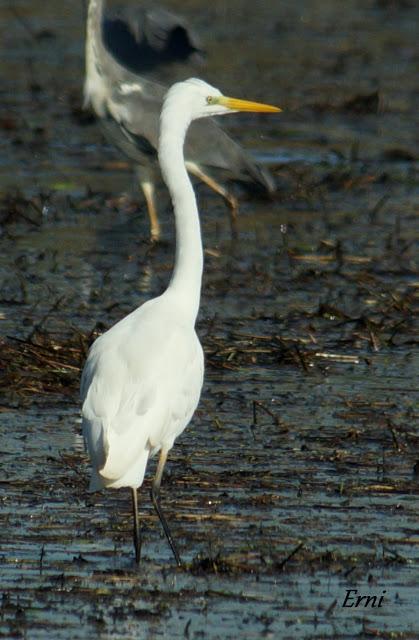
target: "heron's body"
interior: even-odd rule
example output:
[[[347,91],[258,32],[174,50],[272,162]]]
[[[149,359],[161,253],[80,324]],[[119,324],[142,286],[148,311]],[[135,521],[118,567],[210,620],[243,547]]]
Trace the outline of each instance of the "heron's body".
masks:
[[[154,186],[159,174],[157,155],[159,128],[159,115],[167,88],[154,79],[133,72],[134,65],[123,66],[124,59],[109,48],[109,38],[103,37],[104,11],[104,0],[90,0],[87,25],[86,50],[86,76],[84,88],[85,104],[91,106],[100,119],[101,124],[107,138],[138,166],[138,177],[146,198],[150,216],[152,236],[157,238],[160,232],[154,200]],[[219,179],[232,179],[256,186],[267,193],[272,193],[275,189],[274,180],[267,170],[261,167],[212,120],[193,122],[185,146],[185,158],[188,171],[206,183],[226,199],[234,209],[237,205],[235,198],[219,183]],[[170,32],[167,26],[166,37],[166,43]],[[191,52],[196,48],[191,44]]]
[[[160,481],[167,455],[177,437],[187,426],[197,406],[203,382],[203,353],[195,331],[195,323],[199,308],[203,265],[203,255],[198,210],[194,192],[186,170],[183,149],[186,132],[192,121],[215,113],[221,115],[236,110],[279,110],[267,106],[224,98],[219,91],[199,80],[193,79],[174,85],[168,92],[162,109],[159,144],[159,159],[163,177],[173,200],[176,228],[176,259],[172,277],[168,287],[162,295],[145,303],[96,340],[89,353],[83,373],[81,386],[83,431],[93,466],[91,489],[129,486],[133,492],[136,558],[140,550],[136,489],[142,484],[148,458],[160,450],[160,458],[152,492],[153,501],[178,563],[180,559],[160,507],[159,498]]]
[[[203,61],[203,50],[197,34],[193,32],[184,18],[161,7],[151,5],[145,6],[137,0],[135,5],[122,5],[115,8],[111,5],[102,16],[102,37],[104,45],[113,58],[122,66],[136,74],[156,74],[161,82],[173,82],[173,74],[183,74],[188,70],[186,66],[193,62],[198,64]]]

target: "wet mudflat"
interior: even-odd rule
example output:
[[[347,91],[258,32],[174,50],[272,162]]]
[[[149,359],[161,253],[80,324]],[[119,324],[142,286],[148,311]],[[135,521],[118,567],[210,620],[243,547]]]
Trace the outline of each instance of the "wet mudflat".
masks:
[[[280,104],[286,111],[274,120],[244,116],[234,120],[230,131],[273,169],[281,189],[273,202],[243,197],[236,241],[232,240],[224,203],[199,185],[206,264],[198,331],[206,351],[206,382],[198,412],[172,451],[162,489],[163,500],[186,566],[177,569],[148,498],[149,477],[140,495],[144,531],[143,562],[139,569],[133,564],[129,492],[86,493],[89,471],[80,431],[77,380],[91,338],[144,300],[162,291],[170,275],[174,250],[172,221],[166,192],[160,190],[164,243],[150,248],[144,207],[135,190],[130,167],[103,141],[97,128],[79,116],[83,36],[82,9],[64,1],[59,12],[44,3],[19,1],[11,15],[7,2],[0,3],[2,61],[0,186],[1,380],[0,637],[109,638],[416,638],[419,634],[418,577],[418,399],[415,312],[417,305],[418,176],[417,171],[416,37],[417,11],[411,2],[292,2],[279,3],[215,2],[203,8],[194,2],[166,4],[185,13],[201,32],[208,51],[207,66],[195,71],[229,93]],[[349,588],[376,598],[376,606],[342,607]]]

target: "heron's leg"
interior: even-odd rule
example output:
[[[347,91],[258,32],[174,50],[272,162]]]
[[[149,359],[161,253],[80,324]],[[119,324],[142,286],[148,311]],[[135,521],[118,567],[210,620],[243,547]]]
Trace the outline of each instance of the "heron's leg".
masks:
[[[150,224],[150,236],[152,241],[158,242],[160,238],[160,224],[159,224],[157,211],[155,203],[155,194],[154,185],[152,181],[148,179],[140,179],[140,185],[145,197],[147,208]]]
[[[199,166],[192,162],[186,162],[186,169],[226,200],[230,209],[230,219],[233,232],[234,234],[236,231],[236,226],[239,206],[238,199],[214,179],[202,171],[202,170]]]
[[[172,536],[166,519],[162,511],[160,503],[160,488],[163,471],[167,459],[168,451],[162,448],[160,455],[156,473],[152,483],[151,492],[151,498],[155,509],[162,525],[163,529],[172,551],[178,566],[181,566],[181,560],[175,543]]]
[[[135,559],[138,564],[140,562],[141,550],[141,546],[142,542],[139,521],[138,507],[137,492],[137,488],[131,488],[132,496],[133,515],[134,523],[133,532],[133,536],[135,552]]]

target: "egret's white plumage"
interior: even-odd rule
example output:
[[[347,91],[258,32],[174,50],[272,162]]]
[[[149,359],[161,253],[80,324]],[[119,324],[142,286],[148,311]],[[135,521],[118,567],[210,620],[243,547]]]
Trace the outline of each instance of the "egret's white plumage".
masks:
[[[158,298],[145,303],[96,340],[90,352],[82,377],[83,417],[83,428],[92,461],[93,471],[90,488],[94,490],[103,487],[138,487],[142,484],[148,457],[163,448],[170,451],[176,437],[182,432],[190,420],[198,402],[203,380],[203,353],[194,329],[192,318],[187,318],[171,292],[167,292]]]
[[[198,211],[194,192],[185,167],[183,145],[187,129],[194,119],[230,113],[236,110],[275,111],[280,109],[223,97],[218,90],[198,79],[191,79],[173,86],[167,93],[161,115],[159,146],[159,160],[163,177],[169,189],[174,206],[176,229],[176,255],[173,276],[167,289],[162,295],[143,304],[97,339],[91,348],[83,371],[81,385],[83,432],[93,467],[90,489],[95,490],[104,487],[132,487],[134,509],[134,542],[138,561],[140,552],[136,489],[142,484],[147,463],[150,456],[160,451],[160,459],[152,491],[153,501],[178,564],[180,560],[159,503],[160,482],[168,452],[189,422],[198,403],[203,381],[204,366],[202,349],[195,331],[195,322],[199,308],[203,263],[203,256]]]

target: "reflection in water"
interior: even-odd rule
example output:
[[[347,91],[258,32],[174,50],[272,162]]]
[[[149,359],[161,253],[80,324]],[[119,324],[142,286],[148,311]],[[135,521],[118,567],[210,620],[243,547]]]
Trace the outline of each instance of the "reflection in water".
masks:
[[[151,262],[144,266],[141,274],[139,280],[139,291],[145,294],[151,293],[153,289],[154,271]]]

